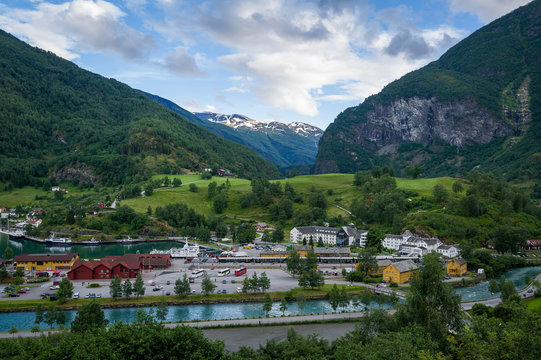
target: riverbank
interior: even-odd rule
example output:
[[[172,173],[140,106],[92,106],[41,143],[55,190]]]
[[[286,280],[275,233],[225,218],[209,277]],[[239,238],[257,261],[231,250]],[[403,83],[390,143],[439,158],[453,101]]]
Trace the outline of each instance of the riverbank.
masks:
[[[165,296],[149,296],[113,299],[112,298],[74,299],[67,300],[65,303],[55,302],[46,299],[34,300],[8,300],[0,302],[0,313],[19,312],[33,312],[40,305],[47,307],[51,304],[55,304],[59,310],[77,310],[85,304],[93,300],[97,301],[102,308],[127,308],[157,306],[164,300],[167,305],[202,305],[219,304],[242,303],[259,303],[264,301],[265,293],[234,293],[232,294],[190,295],[184,298],[180,298],[175,295]],[[330,285],[326,285],[321,290],[301,289],[297,288],[290,291],[282,292],[268,292],[273,301],[279,301],[290,294],[294,299],[302,291],[305,295],[307,300],[322,300],[327,298],[327,293],[330,289]],[[355,296],[367,290],[362,286],[355,285],[347,287],[347,292],[349,296]]]

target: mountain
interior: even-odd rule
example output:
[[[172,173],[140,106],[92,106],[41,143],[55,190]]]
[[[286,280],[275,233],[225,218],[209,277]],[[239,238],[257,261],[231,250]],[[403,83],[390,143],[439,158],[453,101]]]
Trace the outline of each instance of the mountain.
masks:
[[[246,147],[224,139],[186,120],[183,116],[168,110],[130,87],[115,80],[96,75],[50,53],[31,46],[0,30],[0,143],[2,147],[0,154],[0,183],[10,183],[16,186],[29,184],[38,185],[47,177],[97,184],[112,185],[143,180],[158,172],[174,173],[187,169],[195,169],[205,167],[221,167],[243,177],[263,177],[272,178],[280,176],[277,168]]]
[[[379,94],[368,97],[362,104],[344,110],[327,129],[321,139],[315,166],[316,173],[339,172],[352,172],[369,169],[377,165],[391,165],[401,174],[408,165],[420,164],[426,176],[452,175],[474,169],[498,174],[510,179],[541,179],[541,0],[536,0],[485,26],[451,48],[440,59],[389,84]]]
[[[167,99],[146,92],[142,92],[147,96],[182,116],[193,123],[201,126],[219,136],[246,146],[250,148],[269,161],[280,167],[288,167],[294,165],[310,165],[314,163],[319,139],[323,133],[322,129],[300,122],[295,122],[288,125],[278,122],[265,123],[256,121],[245,116],[236,114],[228,115],[206,112],[193,114]]]

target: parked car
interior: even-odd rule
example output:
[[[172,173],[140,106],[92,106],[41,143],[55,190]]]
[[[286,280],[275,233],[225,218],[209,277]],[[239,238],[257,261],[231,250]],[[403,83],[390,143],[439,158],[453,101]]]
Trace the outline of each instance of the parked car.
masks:
[[[51,295],[48,293],[44,293],[40,295],[41,300],[42,299],[45,299],[49,297]]]
[[[50,290],[58,290],[59,289],[59,285],[52,285],[51,287],[50,285]]]
[[[168,279],[166,283],[168,285],[170,285],[170,281]]]
[[[239,293],[243,292],[242,291],[241,287],[237,287],[237,288],[236,292]]]
[[[103,294],[100,293],[96,294],[97,299],[98,298],[101,298],[103,296],[101,295]]]
[[[227,282],[228,281],[224,279],[223,281],[222,279],[222,284],[226,284]]]
[[[194,288],[192,291],[192,294],[196,294],[196,290]]]
[[[224,288],[222,291],[223,294],[226,294],[227,292],[226,288],[225,290]]]
[[[27,291],[23,289],[21,289],[16,292],[19,294],[26,294]]]
[[[166,292],[165,295],[167,296],[171,295],[171,292]]]
[[[74,294],[73,292],[72,298],[75,299],[79,299],[79,294],[80,293],[76,292]]]
[[[16,293],[11,293],[7,296],[12,297],[20,297],[20,294]]]

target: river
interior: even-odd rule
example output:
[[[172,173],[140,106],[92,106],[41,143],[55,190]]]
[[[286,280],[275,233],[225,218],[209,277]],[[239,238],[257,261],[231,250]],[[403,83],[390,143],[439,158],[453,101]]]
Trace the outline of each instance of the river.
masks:
[[[176,306],[168,306],[168,312],[165,322],[178,322],[231,319],[264,317],[263,303],[232,303],[230,304],[188,305]],[[30,330],[35,324],[35,312],[17,312],[15,313],[0,313],[0,332],[7,332],[13,325],[19,330]],[[334,312],[328,301],[324,300],[314,300],[306,302],[305,308],[301,310],[296,302],[288,303],[285,315],[326,314]],[[143,310],[148,311],[152,308],[147,307],[136,308],[104,309],[105,317],[108,319],[110,324],[121,321],[125,323],[130,323],[136,321],[136,314],[137,310]],[[282,316],[279,302],[275,302],[269,314],[272,317]],[[367,308],[361,304],[355,306],[351,302],[349,306],[343,309],[345,312],[351,312],[363,310]],[[66,311],[66,320],[65,327],[69,325],[76,315],[76,311]],[[368,308],[390,308],[391,304],[384,304],[380,305],[375,302],[368,304]],[[40,328],[43,329],[50,327],[46,324],[42,323]]]

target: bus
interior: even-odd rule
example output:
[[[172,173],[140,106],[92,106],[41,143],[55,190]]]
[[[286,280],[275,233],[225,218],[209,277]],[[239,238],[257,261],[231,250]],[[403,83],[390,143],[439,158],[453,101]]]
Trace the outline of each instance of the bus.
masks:
[[[192,272],[192,276],[193,278],[197,278],[203,276],[205,272],[203,269],[197,269]]]
[[[246,274],[247,270],[247,268],[243,266],[238,269],[236,269],[234,275],[236,276],[240,276]]]
[[[226,268],[218,271],[218,276],[221,277],[225,276],[230,274],[230,268]]]

